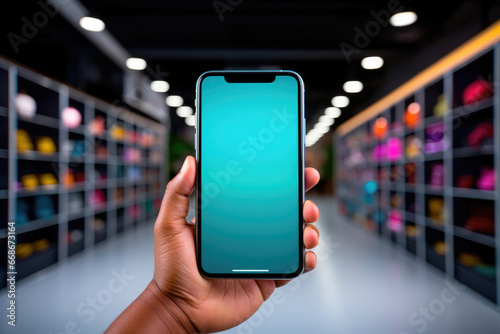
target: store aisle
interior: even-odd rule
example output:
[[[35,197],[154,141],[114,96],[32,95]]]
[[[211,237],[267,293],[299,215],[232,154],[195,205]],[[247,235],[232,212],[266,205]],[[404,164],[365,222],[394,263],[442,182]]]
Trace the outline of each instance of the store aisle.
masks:
[[[460,286],[453,284],[437,271],[418,261],[399,249],[379,240],[357,228],[337,220],[336,208],[327,198],[315,198],[320,210],[321,243],[317,250],[319,266],[314,272],[303,276],[277,291],[249,321],[227,332],[234,334],[265,333],[382,333],[386,334],[441,333],[498,333],[500,326],[500,312],[495,311],[492,305]],[[16,333],[77,333],[78,327],[84,333],[101,333],[117,315],[140,293],[152,276],[153,266],[152,223],[100,245],[19,283],[16,302],[18,315]],[[0,324],[0,333],[15,332],[3,320]],[[0,298],[0,308],[6,310],[5,289]]]

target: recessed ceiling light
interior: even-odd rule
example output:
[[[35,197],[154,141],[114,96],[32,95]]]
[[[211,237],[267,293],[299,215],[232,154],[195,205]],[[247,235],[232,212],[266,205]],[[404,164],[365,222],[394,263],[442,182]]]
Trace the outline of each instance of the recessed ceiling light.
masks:
[[[169,83],[165,81],[161,80],[156,80],[151,82],[151,88],[153,91],[163,93],[168,91],[170,87]]]
[[[332,98],[331,102],[333,106],[339,108],[343,108],[349,105],[349,98],[345,96],[336,96]]]
[[[169,95],[166,99],[166,104],[170,107],[181,107],[184,102],[183,98],[181,96],[175,95]]]
[[[134,70],[144,70],[147,66],[147,64],[145,60],[141,58],[128,58],[126,61],[126,65],[129,69]]]
[[[344,83],[343,88],[345,92],[350,93],[358,93],[362,91],[363,90],[363,86],[362,82],[358,81],[348,81]]]
[[[195,126],[195,117],[196,116],[192,115],[185,118],[185,123],[189,126]]]
[[[192,115],[193,114],[193,110],[191,107],[187,106],[181,106],[177,108],[176,113],[179,117],[187,117]]]
[[[341,110],[339,108],[335,107],[329,107],[325,109],[325,115],[330,117],[333,118],[338,118],[341,114]]]
[[[369,70],[381,68],[383,66],[384,62],[382,58],[378,56],[369,56],[371,57],[366,57],[362,59],[361,64],[364,69],[368,69]]]
[[[321,115],[323,116],[320,116],[318,122],[322,124],[328,125],[329,126],[333,125],[334,121],[334,119],[325,115]]]
[[[390,24],[393,26],[398,27],[407,26],[412,24],[416,22],[418,17],[416,13],[411,11],[404,11],[406,12],[402,12],[394,14],[390,19]]]
[[[328,125],[320,123],[316,123],[314,127],[314,128],[316,131],[317,132],[323,134],[328,132],[330,128]]]
[[[80,26],[84,29],[88,31],[96,32],[100,32],[104,30],[105,29],[105,25],[103,21],[99,19],[92,17],[82,17],[79,22]]]

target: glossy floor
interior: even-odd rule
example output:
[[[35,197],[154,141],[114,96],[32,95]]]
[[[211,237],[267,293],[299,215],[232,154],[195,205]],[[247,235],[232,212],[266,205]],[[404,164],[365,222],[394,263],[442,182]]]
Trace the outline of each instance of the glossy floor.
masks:
[[[500,333],[500,314],[491,304],[467,289],[449,281],[440,273],[399,249],[339,219],[331,200],[324,198],[315,199],[320,209],[321,244],[317,249],[319,265],[315,271],[303,276],[277,291],[251,319],[226,333],[234,334],[267,333],[365,333],[402,334],[425,333]],[[16,329],[8,327],[5,315],[0,323],[0,333],[80,333],[102,333],[112,321],[143,289],[152,277],[153,263],[152,223],[126,233],[18,283],[16,300],[17,310]],[[0,307],[6,313],[6,290],[1,290]]]

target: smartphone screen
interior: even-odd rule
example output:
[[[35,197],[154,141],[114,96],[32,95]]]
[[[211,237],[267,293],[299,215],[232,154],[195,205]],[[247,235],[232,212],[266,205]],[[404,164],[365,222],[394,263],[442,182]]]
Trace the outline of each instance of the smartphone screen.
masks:
[[[303,221],[302,215],[303,191],[303,122],[303,84],[299,75],[293,72],[283,71],[222,72],[206,72],[199,78],[197,86],[197,162],[197,255],[199,271],[205,276],[214,278],[237,277],[289,278],[299,275],[303,268],[303,247],[302,243]]]

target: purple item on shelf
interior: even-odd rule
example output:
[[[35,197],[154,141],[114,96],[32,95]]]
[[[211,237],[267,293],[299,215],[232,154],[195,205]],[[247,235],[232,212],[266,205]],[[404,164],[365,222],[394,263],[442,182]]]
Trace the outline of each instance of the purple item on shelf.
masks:
[[[444,136],[444,122],[440,122],[429,126],[426,129],[426,133],[425,152],[429,154],[431,153],[442,152],[448,149],[448,140]]]
[[[436,187],[442,187],[444,184],[444,165],[442,164],[433,164],[431,172],[430,185]]]
[[[402,147],[402,142],[400,138],[396,137],[392,137],[388,139],[387,144],[387,154],[390,161],[396,161],[400,159],[402,155],[403,148]]]
[[[385,160],[387,156],[386,149],[386,145],[384,144],[379,144],[374,147],[372,155],[372,160],[376,162],[379,162]]]

